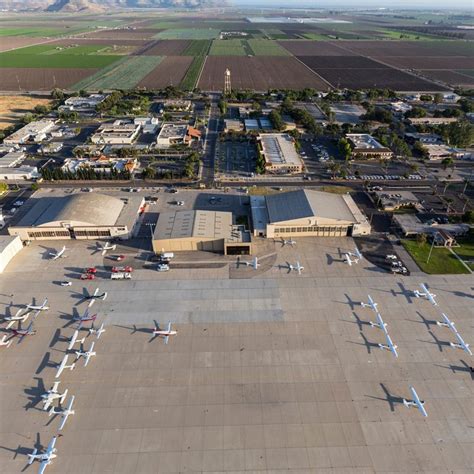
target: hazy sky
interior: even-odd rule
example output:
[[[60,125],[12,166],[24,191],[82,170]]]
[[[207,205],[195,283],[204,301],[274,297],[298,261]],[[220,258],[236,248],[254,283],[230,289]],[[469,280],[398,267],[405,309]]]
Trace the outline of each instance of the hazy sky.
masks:
[[[406,8],[451,9],[457,8],[458,9],[471,10],[474,14],[474,0],[452,0],[448,2],[445,0],[393,0],[389,1],[369,0],[320,0],[316,1],[312,0],[294,0],[290,3],[286,0],[232,0],[232,4],[248,5],[289,7],[310,6],[314,8],[323,7],[327,8],[330,7],[337,8],[348,7],[355,8],[359,7],[386,8]]]

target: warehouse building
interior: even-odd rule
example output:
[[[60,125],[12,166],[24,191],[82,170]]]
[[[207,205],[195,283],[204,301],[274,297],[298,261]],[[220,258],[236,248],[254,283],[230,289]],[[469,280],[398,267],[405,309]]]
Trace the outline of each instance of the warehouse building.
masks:
[[[103,124],[98,129],[90,138],[93,144],[114,145],[132,145],[140,133],[141,125],[121,120],[117,120],[111,124]]]
[[[275,133],[265,133],[259,135],[257,139],[259,143],[261,153],[265,161],[265,171],[278,174],[295,173],[300,173],[304,170],[304,165],[295,147],[294,139],[289,134]]]
[[[355,158],[371,159],[369,158],[384,159],[392,158],[393,152],[388,148],[379,143],[375,138],[368,134],[362,134],[346,134],[346,137],[349,141],[352,151],[352,156]]]
[[[256,236],[272,238],[313,236],[318,237],[330,237],[368,235],[371,230],[370,225],[366,217],[360,210],[349,194],[342,195],[303,189],[295,191],[265,196],[251,196],[251,203],[253,234]]]
[[[31,122],[4,139],[3,143],[7,145],[22,145],[28,143],[41,143],[53,129],[55,126],[55,120],[43,119],[42,120]]]
[[[152,245],[155,253],[181,251],[205,251],[223,253],[227,255],[251,255],[251,234],[242,226],[233,224],[232,212],[226,212],[195,210],[184,210],[164,213],[160,214],[155,228]]]
[[[17,236],[0,236],[0,273],[2,273],[9,263],[15,256],[18,252],[22,250],[23,246],[21,239]]]
[[[95,193],[81,193],[64,196],[50,197],[39,191],[30,200],[33,204],[20,221],[8,229],[10,234],[19,236],[22,241],[41,240],[88,239],[108,239],[113,238],[128,239],[134,235],[138,227],[140,214],[144,207],[144,198],[140,196],[132,196],[121,199],[113,196]]]

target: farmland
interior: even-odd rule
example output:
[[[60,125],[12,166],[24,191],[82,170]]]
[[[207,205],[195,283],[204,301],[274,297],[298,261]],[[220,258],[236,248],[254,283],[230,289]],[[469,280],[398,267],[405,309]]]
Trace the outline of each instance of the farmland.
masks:
[[[192,41],[182,53],[185,56],[191,56],[195,57],[200,56],[205,56],[208,54],[210,46],[211,46],[212,42],[208,40],[196,40]]]
[[[210,56],[245,56],[252,53],[246,40],[236,39],[230,39],[226,40],[213,40],[209,53]]]
[[[248,43],[254,55],[259,56],[288,56],[289,52],[280,46],[277,42],[264,39],[249,39]]]
[[[155,56],[133,56],[135,57],[124,58],[109,68],[100,70],[96,74],[85,80],[78,83],[73,87],[77,90],[84,89],[96,90],[105,89],[132,89],[159,64],[163,58]]]
[[[179,85],[185,76],[186,72],[190,66],[193,60],[193,58],[185,56],[168,56],[163,61],[138,83],[138,87],[143,87],[149,89],[156,89],[163,88],[169,85]]]
[[[192,43],[188,40],[159,40],[148,44],[135,54],[155,56],[176,56],[182,54],[185,49]]]
[[[213,39],[218,36],[220,31],[218,29],[210,28],[205,29],[191,28],[177,28],[175,29],[168,29],[161,32],[157,33],[154,37],[158,39],[192,39],[196,40]]]

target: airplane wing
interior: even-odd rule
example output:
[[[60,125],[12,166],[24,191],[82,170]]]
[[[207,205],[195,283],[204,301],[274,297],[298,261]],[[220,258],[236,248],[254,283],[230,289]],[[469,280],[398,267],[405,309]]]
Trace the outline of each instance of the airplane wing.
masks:
[[[417,406],[417,407],[424,417],[427,417],[428,415],[424,407],[422,402],[419,398],[416,391],[415,391],[414,387],[410,386],[410,390],[412,394],[413,398],[413,400]]]
[[[470,355],[472,356],[472,352],[468,344],[465,343],[465,342],[457,331],[454,333],[459,342],[459,346],[466,352]]]
[[[168,322],[168,324],[166,330],[166,331],[170,332],[168,331],[171,331],[171,322]]]
[[[95,297],[97,296],[99,291],[99,287],[97,287],[94,292],[92,296]]]
[[[55,435],[51,440],[47,447],[46,454],[51,454],[55,446],[57,439],[57,438]]]
[[[73,347],[76,341],[79,334],[79,330],[75,330],[75,331],[72,337],[68,346],[68,350],[71,350]]]
[[[352,266],[352,262],[349,255],[345,254],[345,258],[347,263],[348,263],[349,266]]]
[[[22,341],[26,335],[31,329],[33,325],[33,321],[31,321],[29,325],[23,334],[19,336],[18,344],[22,342]]]
[[[391,352],[398,358],[398,354],[396,348],[393,343],[391,339],[391,338],[388,333],[385,333],[387,344],[389,347]]]
[[[165,344],[168,344],[169,338],[169,336],[165,336],[164,340]]]
[[[43,460],[40,465],[38,470],[38,474],[42,474],[44,473],[46,468],[49,464],[49,461]]]
[[[45,399],[43,409],[44,411],[48,411],[50,407],[52,402],[51,403],[50,399]]]

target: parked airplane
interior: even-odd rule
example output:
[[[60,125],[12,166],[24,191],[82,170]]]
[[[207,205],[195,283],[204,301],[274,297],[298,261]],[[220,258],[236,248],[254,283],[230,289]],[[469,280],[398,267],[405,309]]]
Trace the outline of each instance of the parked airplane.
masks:
[[[291,239],[286,240],[282,238],[281,240],[282,246],[284,246],[289,245],[293,247],[295,244],[296,246],[296,241],[290,238]]]
[[[100,339],[101,334],[107,331],[105,329],[104,327],[104,323],[102,323],[100,327],[97,329],[95,328],[93,322],[91,328],[89,328],[89,334],[95,334],[97,335],[97,339]]]
[[[251,261],[245,261],[240,263],[242,263],[253,268],[255,270],[257,270],[260,265],[258,262],[258,257],[256,257]]]
[[[465,343],[465,342],[459,333],[456,331],[454,333],[458,341],[458,343],[454,343],[450,342],[450,346],[454,348],[458,348],[463,350],[472,356],[473,355],[469,344]]]
[[[75,414],[75,412],[72,408],[75,398],[74,394],[70,400],[68,405],[65,409],[61,409],[57,411],[52,406],[49,412],[49,416],[51,416],[55,414],[59,414],[61,416],[62,420],[58,430],[61,431],[65,424],[69,416]]]
[[[177,335],[177,331],[176,330],[172,330],[171,326],[171,322],[168,323],[167,328],[163,330],[161,329],[156,321],[154,321],[155,323],[155,328],[153,331],[153,338],[156,337],[163,337],[164,339],[165,344],[168,344],[169,338],[170,336]]]
[[[445,313],[442,313],[442,315],[444,322],[436,321],[436,324],[441,327],[446,327],[450,329],[455,333],[457,333],[458,332],[455,326],[455,323],[451,321]]]
[[[78,339],[79,334],[79,330],[77,328],[74,333],[69,342],[69,344],[67,350],[72,350],[75,344],[78,343],[83,344],[85,341],[86,337],[85,335],[82,339]]]
[[[90,321],[94,322],[96,320],[97,316],[97,314],[91,315],[89,315],[89,309],[86,309],[85,313],[81,316],[77,315],[78,316],[73,316],[73,321],[75,321],[79,323],[79,330],[81,327],[82,323]]]
[[[303,270],[304,270],[304,266],[301,265],[299,261],[297,261],[295,266],[291,266],[291,269],[297,271],[299,275],[301,275]]]
[[[58,387],[61,381],[56,381],[51,389],[41,395],[44,405],[42,410],[47,411],[55,400],[59,400],[62,405],[68,393],[68,388],[62,394],[58,392]]]
[[[9,339],[7,335],[4,335],[2,339],[0,341],[0,346],[5,346],[10,347],[11,343],[12,345],[13,340],[11,336],[10,335]]]
[[[420,400],[416,391],[413,386],[410,386],[410,390],[412,394],[413,398],[413,400],[409,400],[403,399],[403,404],[407,407],[416,406],[418,409],[424,417],[427,417],[428,415],[424,407],[424,401]]]
[[[396,348],[397,350],[398,346],[394,345],[388,333],[386,332],[385,331],[385,336],[387,344],[378,344],[378,345],[381,349],[385,349],[391,351],[398,359],[398,354]]]
[[[52,260],[56,260],[60,258],[64,258],[66,257],[64,254],[67,249],[66,250],[66,246],[63,246],[61,250],[57,252],[49,252],[48,256],[52,257]]]
[[[99,288],[96,288],[93,294],[85,296],[84,299],[90,301],[89,306],[90,307],[94,304],[95,300],[102,300],[104,301],[107,297],[108,293],[106,292],[99,294]]]
[[[27,309],[33,311],[46,311],[50,309],[48,305],[48,298],[45,298],[44,302],[40,305],[35,305],[29,304],[25,306],[26,308]]]
[[[363,309],[364,308],[368,307],[371,308],[374,312],[378,313],[378,309],[377,308],[378,304],[374,302],[374,301],[370,295],[368,295],[368,303],[362,302],[360,303]]]
[[[73,370],[75,367],[75,362],[69,365],[67,365],[68,357],[69,357],[68,354],[65,354],[60,364],[58,364],[58,368],[55,378],[59,378],[61,375],[64,369],[68,369]]]
[[[363,257],[357,247],[356,247],[354,252],[345,252],[344,255],[345,261],[350,267],[354,263],[358,263]],[[353,259],[350,257],[354,257]]]
[[[376,322],[370,322],[370,326],[372,327],[376,327],[380,329],[387,335],[387,329],[386,331],[387,323],[384,322],[381,315],[377,311],[376,316]]]
[[[424,297],[431,303],[435,306],[439,306],[435,299],[436,295],[430,292],[426,286],[423,282],[420,286],[421,287],[423,291],[415,290],[414,289],[414,293],[417,298]]]
[[[26,329],[22,329],[20,326],[16,329],[10,329],[10,330],[12,334],[9,339],[11,338],[18,337],[19,339],[18,344],[22,341],[25,336],[35,335],[37,331],[33,329],[33,321],[31,321],[29,325]]]
[[[57,450],[55,446],[58,436],[54,436],[50,442],[44,453],[38,455],[38,449],[35,448],[31,454],[27,454],[28,458],[28,465],[30,465],[36,460],[40,462],[40,466],[37,474],[43,474],[47,466],[52,463],[52,460],[56,458],[57,454],[56,455]]]
[[[105,245],[102,246],[98,245],[99,248],[102,252],[102,257],[103,255],[104,257],[108,250],[114,250],[115,252],[116,246],[115,244],[109,244],[109,242],[106,242]]]
[[[19,322],[24,323],[28,319],[30,312],[28,309],[25,313],[24,308],[20,308],[15,315],[16,316],[4,316],[3,320],[9,322],[7,326],[6,325],[6,329],[10,329],[15,323],[15,322]]]
[[[87,351],[82,350],[78,351],[75,352],[77,357],[76,361],[77,360],[81,357],[85,357],[85,362],[84,366],[87,366],[91,357],[96,356],[96,352],[93,351],[95,343],[96,342],[92,342],[90,349]]]

